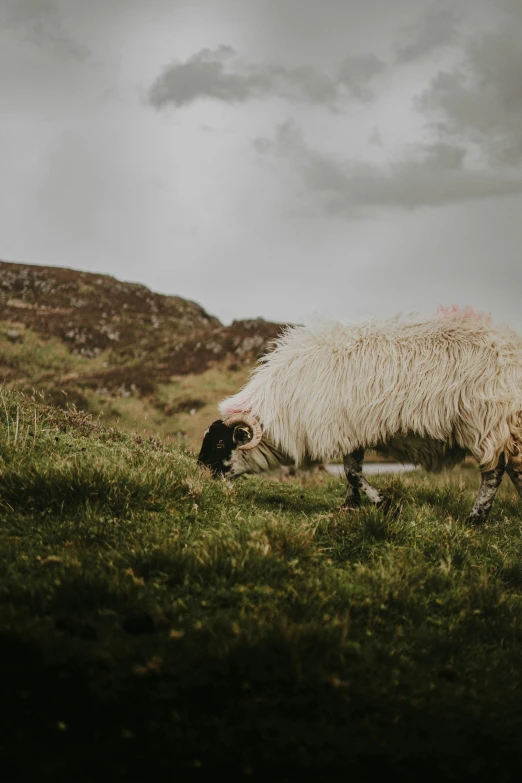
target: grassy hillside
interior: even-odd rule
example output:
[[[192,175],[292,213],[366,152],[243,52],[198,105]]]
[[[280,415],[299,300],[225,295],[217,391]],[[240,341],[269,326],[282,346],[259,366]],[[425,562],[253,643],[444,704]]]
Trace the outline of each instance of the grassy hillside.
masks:
[[[236,321],[227,328],[197,304],[179,297],[156,294],[143,286],[119,281],[111,277],[66,269],[0,262],[0,378],[8,387],[30,391],[37,390],[49,404],[63,408],[73,407],[90,412],[121,429],[185,439],[196,446],[209,422],[216,418],[216,402],[221,397],[234,392],[242,385],[257,358],[281,329],[281,325],[258,319]]]
[[[245,382],[258,357],[269,349],[270,342],[281,331],[282,325],[258,319],[235,321],[227,328],[196,304],[178,297],[156,294],[144,286],[122,282],[111,277],[55,267],[34,266],[0,261],[0,381],[8,388],[37,394],[40,401],[59,408],[88,412],[106,424],[127,432],[173,439],[199,449],[205,428],[217,418],[217,403],[221,399],[236,392]],[[384,456],[371,454],[373,461],[387,461]]]
[[[0,735],[3,780],[96,781],[103,772],[113,780],[210,779],[219,769],[235,779],[316,780],[374,780],[377,775],[406,780],[513,780],[512,771],[522,763],[522,507],[510,485],[503,486],[487,526],[472,531],[464,524],[478,481],[473,470],[430,478],[422,474],[374,479],[393,499],[393,513],[388,517],[368,506],[349,514],[338,510],[345,493],[342,480],[320,475],[282,483],[262,478],[245,478],[234,483],[216,482],[195,465],[194,453],[180,443],[132,435],[100,425],[84,414],[51,408],[4,388],[0,400],[0,643],[2,648]]]

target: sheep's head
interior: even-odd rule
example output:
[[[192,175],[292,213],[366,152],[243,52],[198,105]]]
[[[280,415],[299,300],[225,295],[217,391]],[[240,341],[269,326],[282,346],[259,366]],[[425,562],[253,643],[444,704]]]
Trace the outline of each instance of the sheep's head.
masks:
[[[210,467],[215,477],[228,477],[232,478],[243,473],[266,469],[260,466],[255,468],[260,459],[249,459],[247,453],[259,446],[262,439],[262,428],[258,420],[250,414],[236,414],[212,423],[205,433],[201,449],[198,458],[198,463]]]

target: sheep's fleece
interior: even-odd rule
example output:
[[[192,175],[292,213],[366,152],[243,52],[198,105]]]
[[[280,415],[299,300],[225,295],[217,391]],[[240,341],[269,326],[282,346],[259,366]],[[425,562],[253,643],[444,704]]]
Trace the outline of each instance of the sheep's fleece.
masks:
[[[344,460],[349,487],[346,508],[358,505],[360,487],[375,503],[384,500],[360,474],[365,448],[379,449],[402,462],[412,462],[432,471],[452,466],[470,454],[479,462],[483,481],[472,515],[473,521],[485,520],[505,468],[522,495],[522,338],[508,327],[494,325],[488,316],[454,307],[442,309],[432,317],[398,316],[390,320],[374,320],[358,325],[321,320],[285,329],[259,363],[244,388],[218,405],[223,420],[214,422],[205,435],[199,461],[212,467],[215,474],[234,476],[269,469],[283,463],[305,464],[311,461]],[[244,445],[249,427],[237,429],[237,414],[252,417],[262,425],[262,441],[252,449]],[[232,416],[236,425],[233,429],[222,423]]]

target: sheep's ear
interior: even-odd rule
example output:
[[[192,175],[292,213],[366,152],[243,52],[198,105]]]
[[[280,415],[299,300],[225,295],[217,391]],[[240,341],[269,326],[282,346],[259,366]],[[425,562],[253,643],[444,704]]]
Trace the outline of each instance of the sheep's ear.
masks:
[[[242,445],[247,443],[252,440],[253,433],[250,427],[243,425],[239,425],[234,428],[233,434],[233,438],[234,442],[238,445]]]

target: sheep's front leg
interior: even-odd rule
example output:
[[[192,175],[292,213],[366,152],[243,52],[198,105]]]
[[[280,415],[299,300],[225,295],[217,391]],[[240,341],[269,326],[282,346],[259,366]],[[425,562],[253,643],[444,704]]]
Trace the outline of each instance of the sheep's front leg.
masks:
[[[495,469],[481,473],[481,483],[477,497],[470,515],[467,522],[472,525],[481,524],[486,521],[492,506],[506,468],[505,459],[502,457]]]
[[[373,504],[380,505],[384,503],[385,499],[377,489],[372,486],[362,474],[362,464],[364,457],[364,449],[358,449],[347,455],[345,455],[343,460],[345,473],[348,485],[348,492],[342,508],[345,509],[354,509],[360,506],[361,502],[361,489]]]

